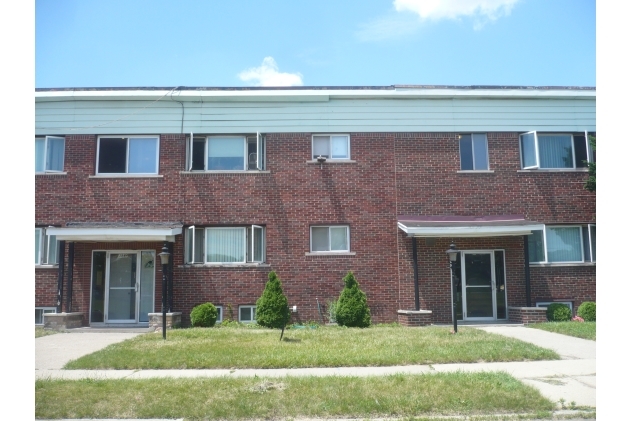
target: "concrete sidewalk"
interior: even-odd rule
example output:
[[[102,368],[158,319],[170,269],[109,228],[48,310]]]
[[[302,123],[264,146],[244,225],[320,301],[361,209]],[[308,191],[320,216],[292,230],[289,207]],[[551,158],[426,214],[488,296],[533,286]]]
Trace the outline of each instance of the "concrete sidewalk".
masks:
[[[543,347],[554,350],[564,358],[559,361],[507,362],[489,363],[417,365],[386,367],[352,367],[285,369],[256,369],[160,370],[62,370],[63,365],[70,360],[140,334],[135,332],[101,332],[97,333],[75,332],[48,336],[36,339],[36,379],[78,379],[83,378],[106,379],[141,379],[165,377],[180,377],[184,378],[201,377],[255,377],[316,376],[376,376],[400,373],[416,374],[438,372],[463,371],[469,372],[492,371],[503,371],[538,389],[542,394],[554,402],[559,402],[562,398],[568,406],[573,402],[578,406],[596,407],[596,342],[575,338],[522,326],[495,326],[478,328],[486,331],[519,339]]]

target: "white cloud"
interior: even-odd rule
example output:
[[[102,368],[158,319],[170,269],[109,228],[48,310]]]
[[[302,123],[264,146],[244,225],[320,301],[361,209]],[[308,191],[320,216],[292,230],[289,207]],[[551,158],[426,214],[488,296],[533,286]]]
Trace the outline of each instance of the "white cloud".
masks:
[[[242,71],[238,76],[243,82],[254,82],[256,86],[266,87],[277,86],[303,86],[303,76],[299,73],[282,73],[278,71],[278,66],[273,57],[265,57],[260,67],[255,67]]]
[[[406,11],[412,12],[418,14],[421,19],[429,19],[433,20],[448,19],[457,19],[461,17],[473,17],[475,20],[475,29],[479,29],[488,21],[493,21],[504,15],[510,14],[512,7],[520,0],[394,0],[394,4],[395,10],[399,12]]]

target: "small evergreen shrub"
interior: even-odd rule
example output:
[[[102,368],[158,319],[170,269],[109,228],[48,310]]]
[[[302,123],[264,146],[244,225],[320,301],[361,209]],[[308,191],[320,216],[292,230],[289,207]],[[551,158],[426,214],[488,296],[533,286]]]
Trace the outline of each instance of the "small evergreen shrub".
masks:
[[[586,301],[579,306],[577,310],[577,315],[584,319],[584,321],[592,322],[596,322],[596,302]]]
[[[213,304],[209,303],[206,303],[195,306],[190,313],[191,325],[194,327],[213,327],[215,324],[218,316],[218,312],[216,308]]]
[[[289,320],[289,315],[288,300],[282,290],[281,281],[273,270],[268,276],[268,281],[263,292],[261,297],[256,301],[256,323],[261,326],[272,328],[282,329]]]
[[[335,318],[339,326],[356,327],[362,328],[370,326],[371,322],[370,310],[367,304],[367,299],[365,293],[361,290],[351,270],[344,278],[345,287],[342,291],[335,307]]]
[[[547,320],[555,322],[565,321],[569,321],[572,317],[572,313],[570,309],[567,305],[560,303],[553,303],[548,306],[546,313]]]

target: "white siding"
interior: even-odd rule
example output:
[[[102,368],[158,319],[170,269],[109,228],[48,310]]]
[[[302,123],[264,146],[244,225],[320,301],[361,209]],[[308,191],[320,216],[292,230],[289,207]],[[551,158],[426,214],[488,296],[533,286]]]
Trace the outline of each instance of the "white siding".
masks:
[[[86,100],[36,101],[36,134],[158,134],[181,133],[328,132],[395,132],[540,131],[596,131],[596,99],[589,98],[521,98],[387,99],[383,98],[349,99],[335,98],[322,102],[243,101],[233,102],[211,100],[178,102],[165,98],[159,101]]]

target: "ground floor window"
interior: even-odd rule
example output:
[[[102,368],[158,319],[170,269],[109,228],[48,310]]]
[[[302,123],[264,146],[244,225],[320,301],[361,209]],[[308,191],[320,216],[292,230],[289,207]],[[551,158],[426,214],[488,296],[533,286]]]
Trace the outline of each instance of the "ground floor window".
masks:
[[[58,242],[55,235],[48,235],[46,228],[35,228],[35,265],[53,265],[57,264]]]
[[[571,263],[596,262],[596,226],[592,224],[587,225],[557,226],[546,226],[544,230],[533,231],[532,235],[528,236],[529,260],[530,263]]]
[[[265,261],[265,227],[256,225],[237,227],[201,227],[191,226],[186,229],[185,248],[186,263],[232,264],[245,263],[261,263]]]
[[[44,323],[44,314],[52,313],[56,313],[56,308],[54,307],[36,307],[35,310],[35,325],[43,325]]]
[[[246,305],[242,306],[239,306],[239,322],[246,323],[252,323],[256,321],[256,306],[250,305]]]

